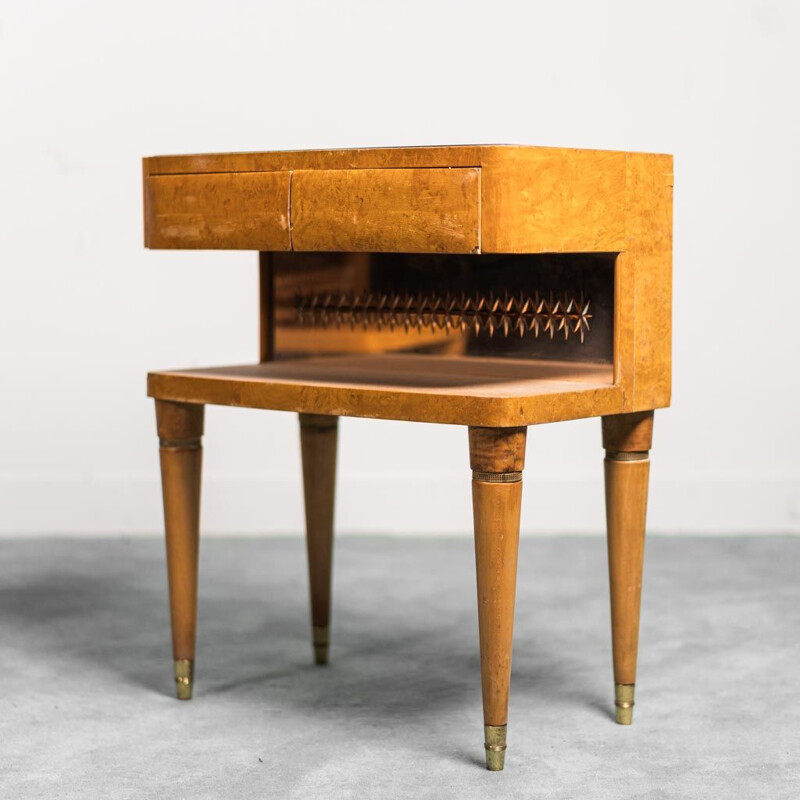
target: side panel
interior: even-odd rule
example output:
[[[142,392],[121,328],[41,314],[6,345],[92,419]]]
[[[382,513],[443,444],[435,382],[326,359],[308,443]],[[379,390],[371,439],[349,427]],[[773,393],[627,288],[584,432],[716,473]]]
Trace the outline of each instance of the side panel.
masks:
[[[671,156],[628,154],[628,181],[629,209],[628,224],[630,285],[623,288],[633,296],[633,380],[632,411],[664,407],[670,405],[671,387],[672,302],[672,214],[673,162]]]
[[[624,249],[626,204],[626,154],[600,151],[526,148],[504,148],[491,151],[482,174],[482,251],[487,253],[618,252]]]

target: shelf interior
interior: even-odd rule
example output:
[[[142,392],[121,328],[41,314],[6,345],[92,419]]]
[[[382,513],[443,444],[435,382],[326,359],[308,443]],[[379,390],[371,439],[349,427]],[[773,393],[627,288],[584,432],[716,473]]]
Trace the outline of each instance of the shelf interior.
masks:
[[[576,362],[466,357],[433,357],[417,354],[384,353],[298,358],[257,364],[184,370],[165,374],[212,379],[283,384],[314,385],[433,394],[487,397],[527,396],[564,391],[570,392],[613,386],[613,369],[611,365]]]

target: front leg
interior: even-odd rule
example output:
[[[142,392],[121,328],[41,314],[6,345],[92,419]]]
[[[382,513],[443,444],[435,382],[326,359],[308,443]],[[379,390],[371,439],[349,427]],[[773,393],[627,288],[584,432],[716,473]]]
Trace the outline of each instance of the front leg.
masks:
[[[299,417],[300,429],[306,522],[306,536],[310,589],[312,634],[315,663],[328,664],[332,565],[335,479],[338,431],[338,417],[300,413]]]
[[[619,724],[632,725],[637,661],[646,513],[649,476],[649,452],[652,443],[653,411],[609,416],[602,418],[603,443],[606,453],[604,465],[610,588],[616,719]]]
[[[201,438],[203,434],[204,406],[156,400],[157,427],[159,436],[171,619],[176,695],[181,700],[191,699],[193,688],[196,629],[198,573],[199,527],[202,455]]]
[[[480,648],[486,760],[488,770],[503,770],[505,757],[519,530],[526,434],[526,428],[469,428],[469,436],[473,502]]]

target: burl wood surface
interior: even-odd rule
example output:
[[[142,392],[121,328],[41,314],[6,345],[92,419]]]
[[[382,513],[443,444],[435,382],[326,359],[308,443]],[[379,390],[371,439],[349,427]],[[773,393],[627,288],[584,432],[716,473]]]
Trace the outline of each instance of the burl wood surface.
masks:
[[[151,396],[178,401],[315,413],[482,426],[507,427],[616,413],[622,405],[622,390],[613,384],[609,366],[547,361],[447,357],[441,358],[411,354],[383,354],[313,358],[206,369],[151,373],[148,377],[148,392]]]
[[[626,168],[627,154],[619,152],[541,148],[512,147],[486,150],[482,169],[483,205],[481,251],[489,253],[564,252],[617,252],[626,248]]]
[[[646,452],[651,449],[654,423],[654,415],[652,411],[641,412],[614,416],[607,416],[602,418],[602,434],[603,448],[609,453],[622,452],[628,453],[635,452]]]
[[[291,176],[289,172],[192,175],[152,176],[145,181],[146,237],[147,245],[152,248],[185,249],[238,249],[262,251],[291,250],[289,219],[289,191]]]
[[[524,469],[527,429],[523,427],[513,428],[493,428],[471,427],[468,432],[469,440],[470,464],[471,469],[478,472],[501,473],[520,472]]]
[[[313,218],[307,206],[302,218],[302,236],[293,243],[296,249],[318,249],[411,251],[402,246],[407,221],[389,215],[368,247],[365,232],[356,226],[358,214],[371,212],[366,198],[375,197],[394,214],[405,204],[410,218],[417,212],[431,225],[431,239],[417,242],[424,252],[616,252],[625,249],[630,231],[625,223],[630,212],[628,187],[632,177],[628,164],[630,156],[671,160],[668,156],[577,149],[491,145],[467,146],[166,156],[144,159],[145,192],[163,190],[174,180],[197,174],[208,176],[210,192],[217,175],[288,175],[299,180],[290,186],[289,227],[296,227],[297,203],[315,202]],[[474,180],[479,194],[480,223],[475,248],[465,249],[464,235],[452,223],[454,187]],[[430,215],[436,208],[403,195],[410,186],[418,186],[423,197],[429,184],[449,199],[439,209],[438,222]],[[349,230],[332,231],[329,221],[339,215],[338,203],[343,200],[349,208],[358,196],[366,202],[356,206]],[[146,205],[148,247],[171,246],[156,238],[159,224]],[[436,230],[450,228],[456,248],[443,251],[444,242],[437,243]],[[198,219],[198,241],[204,238],[210,247],[227,246],[214,243],[213,233],[203,229]],[[472,228],[472,188],[466,185],[468,224]],[[351,180],[359,184],[355,194],[341,182]],[[448,178],[438,171],[447,169],[462,174]],[[305,191],[312,188],[316,201]]]
[[[625,411],[660,408],[670,405],[671,393],[672,292],[672,157],[629,154],[628,161],[627,202],[629,210],[627,218],[626,247],[618,258],[617,299],[627,310],[618,314],[618,349],[619,383],[630,377],[629,398]]]
[[[301,170],[293,172],[291,210],[292,249],[300,251],[408,252],[473,253],[480,249],[480,171],[476,169],[385,169],[381,170]]]

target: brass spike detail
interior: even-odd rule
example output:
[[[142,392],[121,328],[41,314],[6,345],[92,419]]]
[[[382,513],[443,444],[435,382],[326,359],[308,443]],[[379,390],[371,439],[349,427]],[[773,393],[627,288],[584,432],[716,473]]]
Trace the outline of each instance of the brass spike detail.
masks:
[[[464,333],[472,331],[476,337],[486,333],[491,339],[496,334],[506,338],[516,333],[521,338],[530,333],[537,339],[542,332],[554,339],[557,333],[567,341],[571,334],[579,337],[581,344],[590,331],[591,303],[582,294],[542,297],[537,291],[532,295],[510,295],[507,291],[501,298],[493,293],[451,296],[448,292],[444,297],[435,293],[429,295],[391,292],[378,295],[366,291],[362,293],[316,294],[299,295],[296,300],[297,325],[323,328],[348,326],[350,330],[375,328],[379,331],[386,327],[391,331],[401,327],[407,334],[414,328],[419,334],[428,327],[432,332],[458,330]]]

